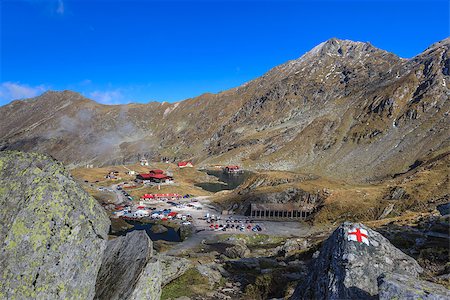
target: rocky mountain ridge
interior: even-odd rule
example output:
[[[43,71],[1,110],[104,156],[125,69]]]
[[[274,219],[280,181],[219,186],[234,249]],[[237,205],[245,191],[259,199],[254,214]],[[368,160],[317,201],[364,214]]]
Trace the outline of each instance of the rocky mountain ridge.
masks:
[[[166,157],[174,159],[192,159],[199,165],[236,163],[251,169],[299,170],[319,175],[358,181],[380,179],[408,170],[414,163],[449,150],[449,134],[448,127],[450,67],[449,38],[435,44],[411,59],[403,59],[393,54],[376,48],[370,44],[333,38],[317,46],[302,56],[272,69],[262,76],[239,87],[217,94],[207,94],[175,103],[156,103],[109,106],[99,104],[73,92],[48,92],[38,97],[24,101],[15,101],[0,108],[0,149],[16,149],[47,153],[70,165],[82,165],[88,163],[104,165],[136,161],[142,154],[151,159]]]

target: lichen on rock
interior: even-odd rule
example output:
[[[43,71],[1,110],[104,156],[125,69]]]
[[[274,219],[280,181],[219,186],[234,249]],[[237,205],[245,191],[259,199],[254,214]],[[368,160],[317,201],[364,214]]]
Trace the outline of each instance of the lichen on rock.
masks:
[[[42,154],[11,151],[2,151],[0,155],[0,238],[1,245],[0,260],[1,275],[0,286],[0,298],[17,299],[53,299],[57,298],[88,299],[94,297],[95,281],[106,244],[107,234],[110,224],[109,219],[99,204],[76,183],[62,165],[51,158]]]

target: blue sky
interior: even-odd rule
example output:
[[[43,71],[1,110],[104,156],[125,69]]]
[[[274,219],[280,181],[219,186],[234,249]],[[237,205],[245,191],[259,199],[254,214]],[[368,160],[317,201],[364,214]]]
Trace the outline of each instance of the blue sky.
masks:
[[[128,1],[80,0],[1,0],[0,106],[14,99],[32,97],[46,90],[75,90],[88,97],[107,104],[158,101],[178,101],[207,92],[217,92],[234,87],[259,76],[275,66],[300,56],[321,42],[333,37],[370,42],[377,47],[393,52],[402,57],[409,58],[419,53],[433,43],[449,36],[449,1],[400,1],[341,0],[319,1],[154,1],[134,0]]]

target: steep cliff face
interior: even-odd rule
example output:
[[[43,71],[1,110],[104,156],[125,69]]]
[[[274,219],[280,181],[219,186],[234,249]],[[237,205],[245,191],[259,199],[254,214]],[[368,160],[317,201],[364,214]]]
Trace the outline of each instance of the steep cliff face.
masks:
[[[235,163],[254,169],[300,170],[320,175],[357,181],[380,178],[405,171],[417,161],[435,152],[448,151],[449,134],[447,129],[450,91],[449,50],[450,38],[435,44],[412,59],[402,59],[367,43],[330,39],[316,47],[301,57],[274,68],[261,77],[236,88],[217,94],[208,94],[176,103],[155,103],[112,106],[101,105],[72,92],[48,92],[39,97],[24,101],[17,101],[0,108],[0,114],[5,117],[0,120],[0,147],[4,149],[23,149],[48,153],[68,164],[81,164],[85,163],[106,164],[136,161],[140,153],[154,159],[164,156],[179,159],[193,158],[202,164]]]
[[[92,299],[95,291],[95,282],[105,247],[110,223],[108,218],[100,205],[74,182],[69,174],[61,164],[46,156],[40,154],[3,151],[0,155],[0,264],[1,271],[0,290],[0,299]]]

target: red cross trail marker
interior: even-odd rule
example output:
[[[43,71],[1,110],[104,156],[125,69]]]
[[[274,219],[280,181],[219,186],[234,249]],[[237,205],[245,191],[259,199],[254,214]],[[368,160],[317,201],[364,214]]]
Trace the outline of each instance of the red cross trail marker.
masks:
[[[347,233],[348,241],[356,241],[359,243],[363,243],[369,245],[368,234],[367,230],[358,228],[357,228],[353,230],[355,231],[350,231]]]

